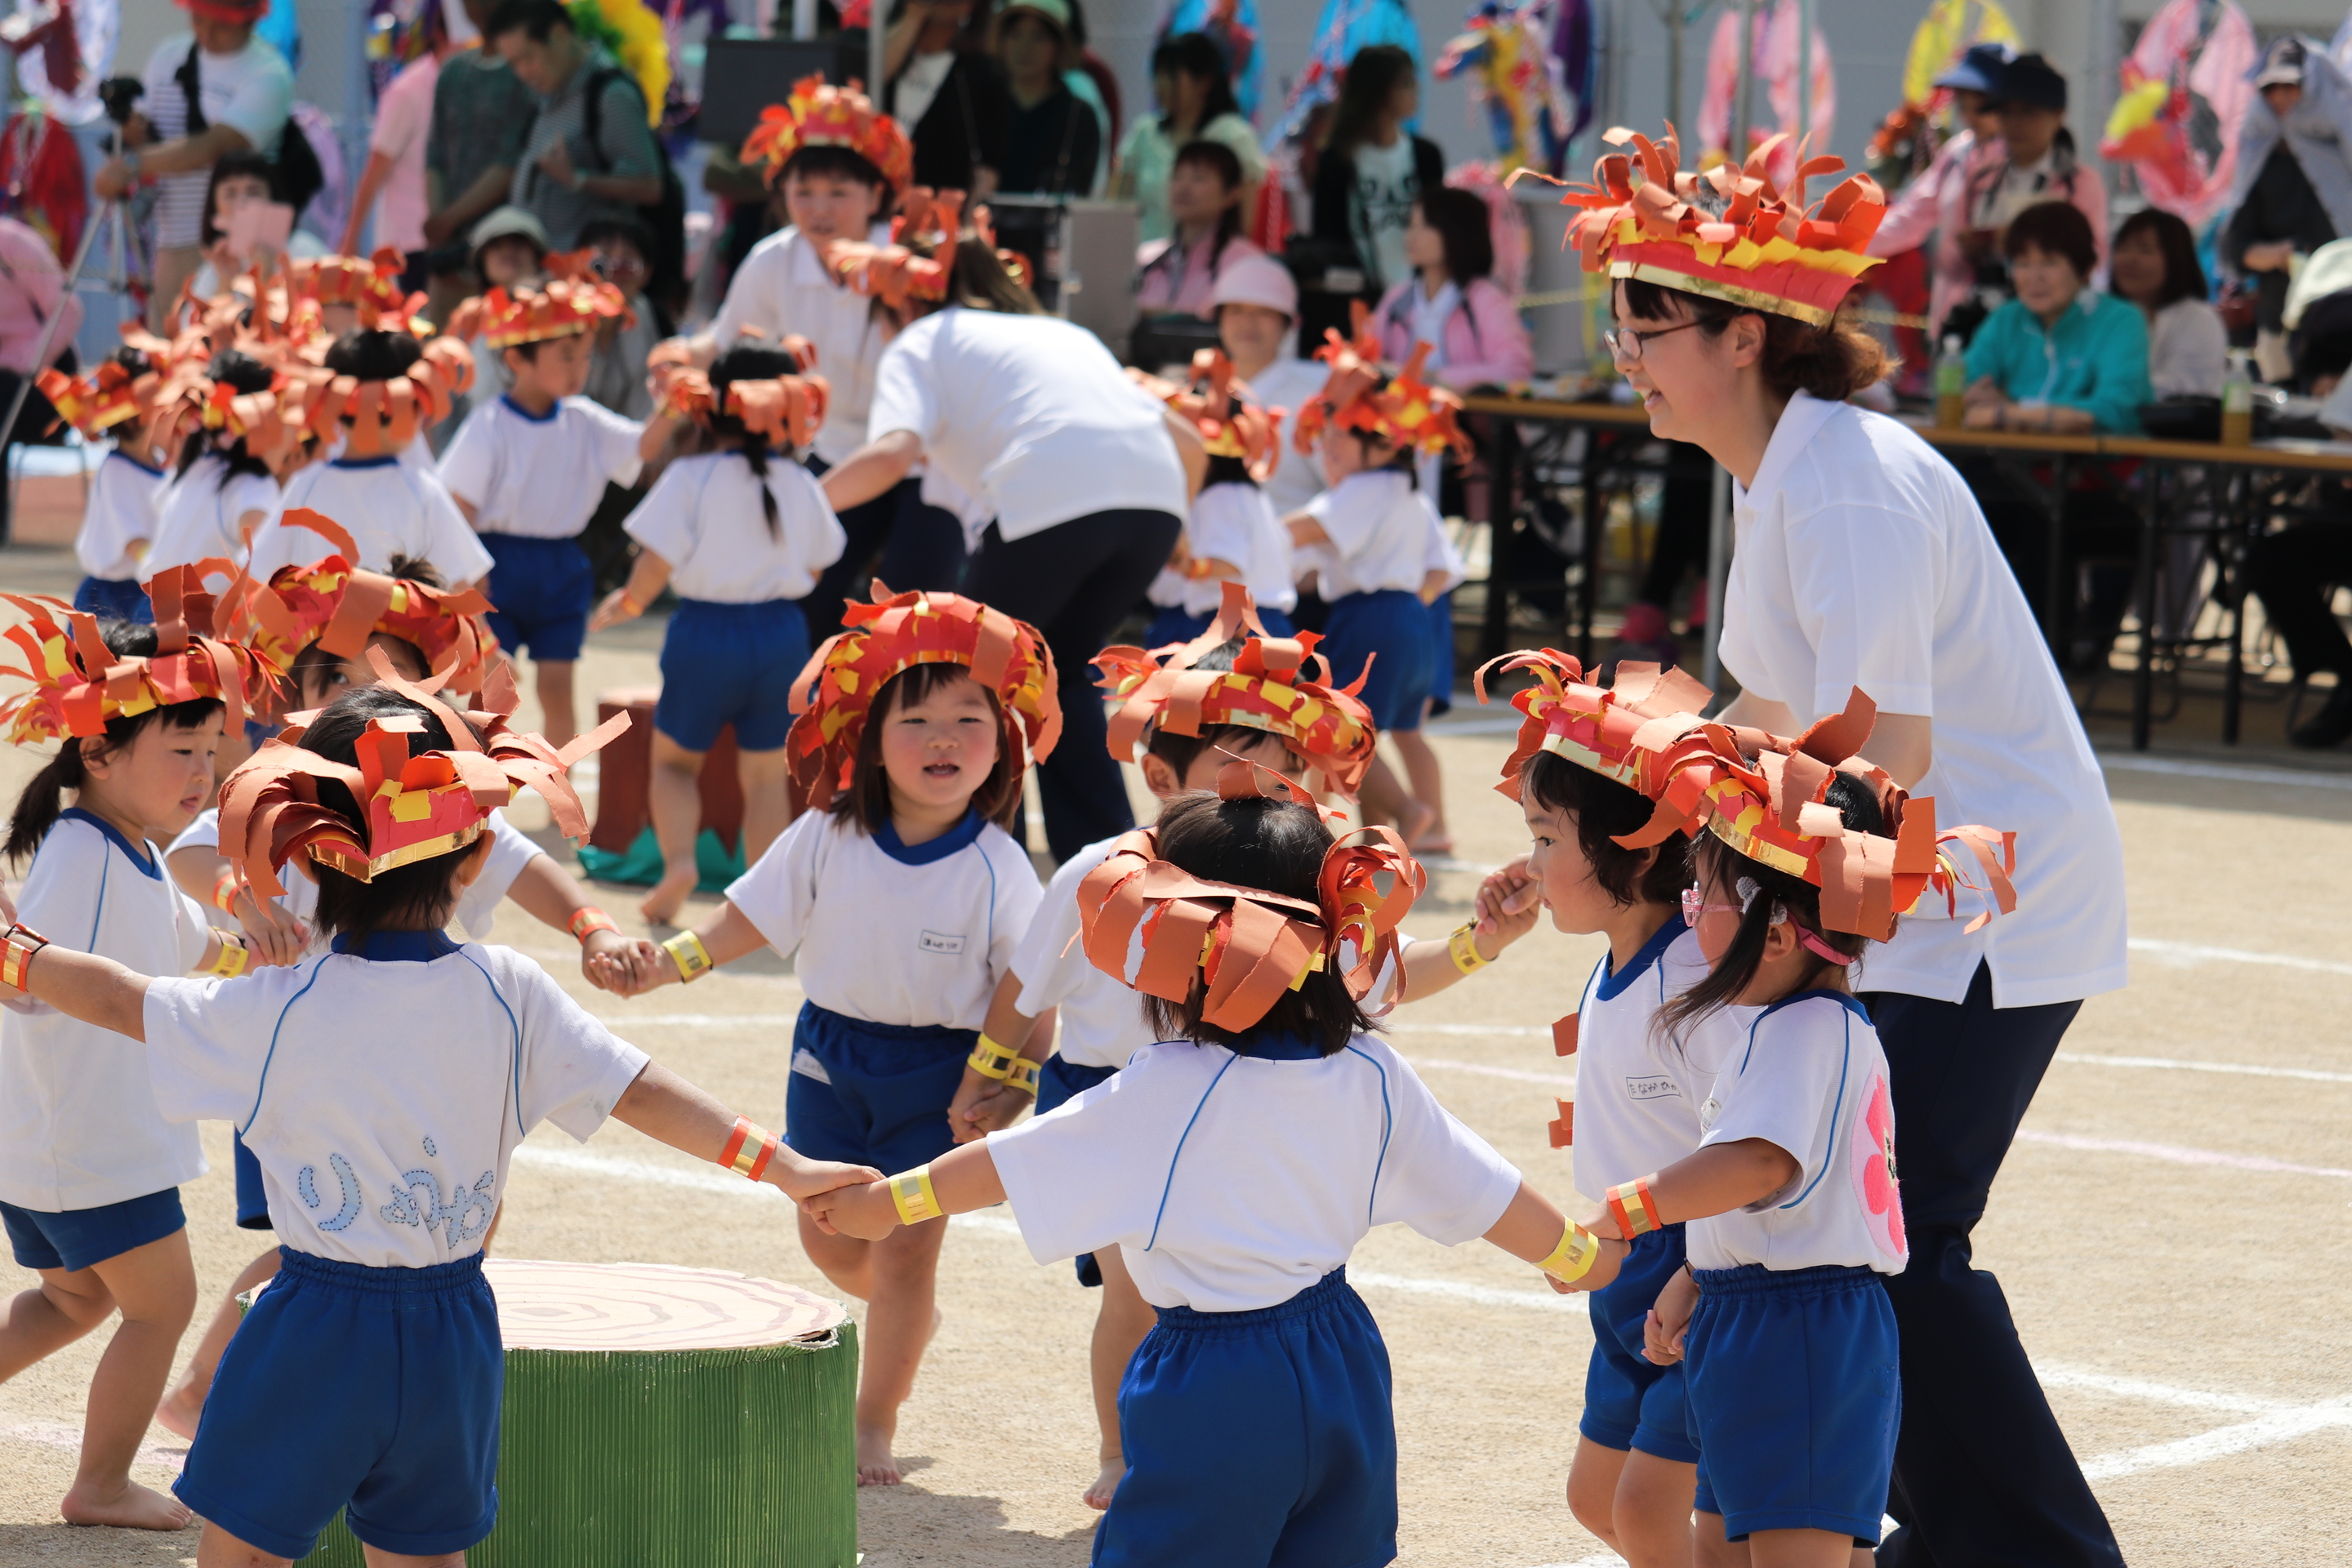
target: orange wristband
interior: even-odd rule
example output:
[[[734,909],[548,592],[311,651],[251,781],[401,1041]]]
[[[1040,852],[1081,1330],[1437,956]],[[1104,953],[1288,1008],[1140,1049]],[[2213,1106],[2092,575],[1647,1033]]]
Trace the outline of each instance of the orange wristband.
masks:
[[[780,1145],[775,1134],[739,1116],[732,1133],[716,1163],[744,1175],[751,1181],[759,1182]]]
[[[583,944],[592,935],[604,931],[618,931],[617,922],[609,914],[599,908],[591,905],[582,907],[572,914],[568,928],[571,933]]]
[[[214,906],[225,912],[234,913],[234,903],[236,896],[247,889],[245,879],[236,868],[233,866],[223,871],[216,880],[212,896]]]
[[[4,935],[0,935],[0,985],[23,992],[29,963],[34,954],[47,944],[47,939],[19,921],[13,924]],[[28,942],[29,946],[19,942],[19,937]]]
[[[1629,1241],[1640,1235],[1664,1228],[1664,1222],[1651,1193],[1648,1177],[1643,1177],[1609,1189],[1605,1195],[1605,1201],[1624,1238]]]

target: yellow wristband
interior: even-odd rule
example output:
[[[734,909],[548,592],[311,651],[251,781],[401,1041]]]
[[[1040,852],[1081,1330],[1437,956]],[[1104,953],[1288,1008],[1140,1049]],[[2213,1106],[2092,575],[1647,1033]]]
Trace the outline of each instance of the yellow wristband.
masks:
[[[967,1063],[974,1071],[992,1079],[1004,1081],[1013,1068],[1013,1064],[1021,1060],[1020,1053],[982,1033],[979,1037],[973,1051]]]
[[[1551,1254],[1536,1265],[1539,1269],[1565,1283],[1573,1283],[1588,1273],[1601,1251],[1600,1237],[1571,1220],[1567,1226],[1560,1241]]]
[[[222,977],[236,977],[245,971],[250,955],[240,936],[215,928],[213,933],[219,942],[220,951],[209,972]]]
[[[1448,943],[1449,953],[1457,969],[1465,975],[1473,974],[1492,962],[1478,953],[1475,944],[1475,921],[1462,925],[1450,933]]]
[[[661,943],[663,950],[671,956],[677,968],[681,983],[690,983],[714,968],[713,962],[698,935],[691,931],[680,932]]]
[[[927,1163],[912,1171],[888,1179],[887,1184],[901,1224],[910,1226],[942,1216],[944,1213],[937,1196]]]
[[[1042,1064],[1024,1058],[1017,1058],[1007,1070],[1004,1080],[1008,1087],[1024,1091],[1034,1098],[1037,1095]]]

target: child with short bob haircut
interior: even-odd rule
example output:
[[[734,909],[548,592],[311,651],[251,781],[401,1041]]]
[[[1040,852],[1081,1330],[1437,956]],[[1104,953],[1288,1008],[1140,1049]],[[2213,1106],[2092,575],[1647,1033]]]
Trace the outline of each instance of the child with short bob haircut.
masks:
[[[178,1187],[207,1171],[194,1128],[159,1114],[145,1052],[110,1029],[20,996],[23,954],[0,948],[0,985],[10,1014],[0,1024],[0,1211],[17,1265],[40,1274],[40,1286],[17,1296],[0,1322],[0,1380],[11,1377],[101,1325],[119,1308],[123,1320],[92,1376],[76,1480],[60,1506],[68,1522],[175,1531],[189,1522],[187,1508],[131,1480],[129,1473],[194,1306],[195,1283]],[[209,798],[224,724],[265,693],[275,670],[246,648],[192,636],[172,614],[162,627],[98,621],[56,602],[7,595],[22,616],[7,640],[37,655],[26,668],[0,668],[33,686],[0,710],[14,744],[59,739],[63,746],[23,790],[9,825],[5,855],[31,862],[21,894],[22,915],[58,931],[61,944],[173,975],[197,967],[233,976],[249,957],[240,937],[210,929],[200,907],[164,878],[159,840],[167,840]]]
[[[1118,1398],[1127,1469],[1095,1540],[1097,1564],[1385,1563],[1396,1556],[1396,1447],[1388,1357],[1371,1315],[1345,1280],[1346,1258],[1371,1226],[1402,1221],[1446,1246],[1484,1237],[1577,1289],[1604,1282],[1622,1248],[1570,1224],[1491,1148],[1444,1111],[1403,1059],[1373,1035],[1361,1004],[1395,954],[1395,928],[1421,888],[1422,872],[1386,828],[1333,837],[1302,789],[1237,759],[1222,768],[1217,794],[1189,793],[1168,805],[1158,826],[1131,834],[1083,882],[1084,946],[1093,963],[1141,990],[1159,1041],[1058,1110],[878,1184],[833,1193],[809,1205],[848,1235],[878,1237],[1010,1199],[1034,1258],[1047,1263],[1114,1244],[1159,1321],[1129,1363]]]
[[[77,557],[86,574],[74,595],[74,608],[105,617],[146,623],[154,618],[142,586],[144,557],[157,532],[157,504],[166,481],[164,470],[154,463],[142,434],[161,382],[153,357],[144,349],[125,344],[98,364],[89,376],[77,378],[53,369],[41,371],[37,384],[62,418],[90,441],[112,432],[111,444],[89,482],[84,515],[74,542]]]
[[[402,681],[377,653],[378,686],[340,698],[291,741],[276,740],[224,784],[223,829],[249,880],[268,893],[289,859],[320,883],[317,919],[333,951],[229,982],[159,980],[104,959],[51,947],[21,921],[5,932],[7,975],[48,1005],[143,1045],[157,1105],[170,1120],[234,1119],[262,1166],[285,1248],[283,1268],[238,1325],[175,1491],[226,1540],[204,1544],[205,1561],[302,1558],[339,1510],[372,1554],[432,1558],[463,1552],[492,1529],[504,1352],[480,1250],[514,1147],[541,1120],[584,1140],[608,1117],[801,1198],[860,1172],[810,1163],[604,1030],[533,961],[507,948],[454,943],[440,931],[458,891],[487,858],[485,781],[540,789],[562,830],[578,836],[587,824],[564,770],[616,731],[607,725],[560,752],[487,710],[460,714],[434,697],[439,684]]]
[[[786,1121],[792,1147],[811,1157],[896,1168],[937,1157],[954,1144],[949,1111],[972,1059],[988,1008],[1042,893],[1027,855],[1011,837],[1028,756],[1049,753],[1061,729],[1051,653],[1036,629],[960,595],[910,592],[848,610],[849,626],[816,651],[793,689],[799,715],[787,744],[811,806],[734,885],[716,915],[647,954],[654,984],[688,981],[766,945],[791,958],[808,996],[793,1031]],[[839,1289],[869,1301],[856,1426],[860,1485],[895,1484],[902,1478],[892,1447],[898,1416],[935,1327],[934,1296],[940,1230],[865,1240],[833,1235],[804,1215],[800,1236],[807,1254]]]
[[[245,563],[251,536],[279,503],[278,465],[294,459],[298,445],[293,426],[285,420],[280,377],[269,365],[236,348],[221,348],[196,372],[174,372],[150,430],[166,451],[175,440],[180,446],[172,475],[156,500],[157,521],[142,568],[148,575],[215,555]]]

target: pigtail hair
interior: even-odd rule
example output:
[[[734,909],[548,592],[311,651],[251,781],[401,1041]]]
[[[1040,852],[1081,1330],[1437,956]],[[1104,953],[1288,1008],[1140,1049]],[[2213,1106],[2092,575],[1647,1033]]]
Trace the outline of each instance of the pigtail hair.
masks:
[[[764,519],[772,541],[780,538],[780,515],[770,482],[766,437],[750,431],[740,417],[725,412],[729,389],[734,382],[769,380],[799,374],[799,363],[782,350],[754,342],[745,342],[719,354],[709,370],[712,408],[706,426],[711,435],[731,444],[743,458],[759,485]]]
[[[768,479],[767,455],[763,442],[747,436],[737,449],[747,464],[758,483],[764,520],[772,541],[780,537],[780,519],[774,497]]]
[[[12,813],[5,847],[0,847],[0,858],[19,865],[36,853],[64,811],[63,792],[79,789],[87,780],[82,741],[68,735],[60,750],[26,785]]]

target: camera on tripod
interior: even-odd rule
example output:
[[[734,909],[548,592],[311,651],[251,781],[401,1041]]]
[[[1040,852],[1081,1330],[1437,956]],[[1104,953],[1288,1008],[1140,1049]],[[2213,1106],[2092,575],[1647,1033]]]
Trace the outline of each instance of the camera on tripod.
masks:
[[[107,118],[119,127],[126,127],[144,92],[143,83],[138,77],[118,76],[102,79],[97,90]]]

